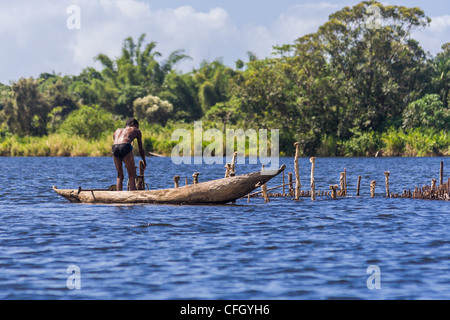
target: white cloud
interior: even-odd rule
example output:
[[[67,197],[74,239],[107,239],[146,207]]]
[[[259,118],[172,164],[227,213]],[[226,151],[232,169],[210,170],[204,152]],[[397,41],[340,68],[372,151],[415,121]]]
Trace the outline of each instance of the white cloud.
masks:
[[[57,2],[24,0],[17,3],[0,4],[0,41],[10,48],[9,52],[2,51],[1,55],[7,55],[3,61],[13,62],[0,67],[0,82],[16,80],[20,77],[35,76],[42,72],[54,72],[65,74],[78,74],[84,67],[95,66],[94,57],[100,53],[104,53],[114,58],[120,55],[123,40],[131,35],[135,40],[143,33],[147,34],[146,41],[155,41],[159,44],[156,49],[163,53],[163,58],[175,50],[184,49],[193,60],[184,62],[180,67],[184,72],[199,66],[200,60],[223,57],[226,64],[233,66],[237,59],[246,60],[246,51],[253,51],[259,58],[271,54],[272,45],[290,43],[303,34],[315,31],[319,25],[327,20],[327,16],[336,6],[327,2],[299,5],[289,8],[275,20],[264,25],[247,23],[238,28],[226,10],[220,7],[212,8],[206,11],[199,11],[188,5],[172,8],[153,10],[150,5],[139,0],[66,0]],[[68,30],[66,26],[67,14],[67,7],[74,4],[80,6],[81,16],[81,30]]]
[[[433,32],[444,32],[449,30],[446,30],[450,28],[450,15],[443,15],[445,16],[441,16],[433,18],[432,19],[429,30]]]
[[[147,34],[146,40],[158,42],[156,50],[163,53],[163,58],[168,56],[171,52],[181,49],[185,49],[187,54],[191,56],[197,65],[201,59],[206,57],[205,53],[209,50],[213,50],[212,55],[220,55],[221,51],[235,32],[234,27],[229,20],[228,12],[221,8],[214,8],[206,12],[200,12],[189,6],[182,6],[174,9],[170,8],[162,10],[152,11],[149,6],[134,0],[111,1],[103,0],[95,5],[90,4],[88,10],[82,5],[82,15],[86,15],[82,20],[87,20],[89,24],[82,24],[82,28],[76,34],[68,47],[73,54],[74,63],[81,67],[94,64],[92,58],[101,52],[113,57],[120,55],[123,39],[130,36],[136,39],[143,33]]]
[[[263,23],[253,23],[251,17],[245,22],[236,23],[228,11],[221,7],[211,8],[203,11],[187,5],[171,8],[155,9],[143,0],[65,0],[56,2],[51,0],[36,1],[28,0],[0,3],[0,42],[5,49],[0,50],[0,61],[9,61],[0,65],[0,82],[4,83],[22,77],[37,76],[42,72],[55,72],[65,74],[77,74],[87,66],[100,66],[94,63],[94,57],[102,52],[114,58],[120,55],[123,40],[131,35],[136,41],[143,32],[147,34],[146,40],[158,42],[156,50],[162,53],[164,58],[177,49],[183,49],[193,60],[184,62],[177,67],[187,72],[198,66],[203,59],[212,60],[223,56],[225,64],[232,66],[237,59],[247,60],[246,51],[253,51],[260,59],[271,54],[272,46],[292,43],[298,38],[308,33],[314,32],[327,20],[329,15],[342,7],[342,5],[329,2],[311,2],[295,5],[287,8],[274,18]],[[444,15],[434,18],[429,29],[417,33],[417,37],[423,47],[435,52],[439,51],[443,43],[449,41],[450,15]],[[68,30],[66,26],[68,15],[66,11],[69,5],[79,5],[81,12],[81,30]]]
[[[275,45],[292,44],[298,38],[309,33],[316,32],[320,26],[328,20],[328,16],[339,8],[339,5],[326,2],[310,3],[300,4],[287,8],[287,10],[279,15],[277,19],[273,21],[266,26],[247,26],[246,34],[249,34],[248,43],[252,46],[248,50],[255,51],[259,57],[269,56],[272,51],[272,47]],[[255,35],[253,38],[251,35]]]
[[[430,51],[433,55],[441,51],[442,45],[450,41],[450,15],[442,15],[444,16],[431,17],[432,20],[429,27],[416,31],[413,36],[420,44],[426,51]]]
[[[220,56],[222,51],[227,49],[227,45],[236,33],[236,28],[230,21],[228,13],[223,8],[214,8],[206,12],[199,12],[189,6],[183,6],[178,8],[161,10],[153,13],[152,18],[151,30],[159,37],[158,42],[165,51],[172,51],[180,49],[185,49],[188,55],[198,62],[209,54]]]

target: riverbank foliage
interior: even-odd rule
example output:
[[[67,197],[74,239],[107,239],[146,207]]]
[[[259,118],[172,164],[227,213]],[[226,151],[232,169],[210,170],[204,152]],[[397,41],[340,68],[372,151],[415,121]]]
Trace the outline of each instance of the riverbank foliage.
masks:
[[[144,33],[137,39],[125,38],[121,55],[115,59],[100,53],[93,59],[102,65],[100,70],[87,66],[79,75],[64,75],[43,72],[37,79],[30,78],[11,81],[9,85],[0,84],[0,156],[109,156],[113,130],[122,126],[127,118],[133,116],[139,119],[144,137],[144,146],[147,151],[169,155],[176,142],[171,140],[171,132],[182,127],[193,131],[193,122],[201,120],[204,128],[216,128],[225,133],[227,129],[279,129],[280,153],[284,155],[293,155],[293,142],[299,141],[303,156],[423,156],[450,155],[449,127],[450,123],[449,95],[450,87],[450,43],[446,43],[436,55],[427,54],[412,36],[412,31],[428,27],[431,21],[420,8],[409,8],[370,1],[364,1],[352,7],[346,7],[330,16],[328,21],[314,33],[300,36],[294,43],[274,46],[272,56],[260,59],[249,51],[246,61],[239,60],[231,67],[224,64],[220,58],[212,61],[203,61],[198,68],[186,73],[177,71],[176,64],[189,57],[180,49],[164,59],[158,51],[156,42],[148,42]],[[378,6],[381,18],[374,24],[367,23],[369,6]]]

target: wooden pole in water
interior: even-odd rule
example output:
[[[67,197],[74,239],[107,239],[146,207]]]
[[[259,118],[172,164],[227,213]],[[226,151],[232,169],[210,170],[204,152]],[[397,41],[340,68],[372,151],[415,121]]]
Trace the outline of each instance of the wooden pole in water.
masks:
[[[270,201],[268,196],[267,189],[267,185],[265,184],[264,183],[261,187],[262,191],[265,201],[265,202],[269,202]]]
[[[360,186],[361,178],[362,178],[359,174],[357,182],[357,191],[356,195],[359,196],[360,196]]]
[[[179,187],[179,184],[180,176],[177,175],[173,177],[174,185],[175,183],[174,187],[177,188]]]
[[[294,164],[296,180],[295,189],[295,200],[299,200],[300,194],[300,190],[301,186],[299,170],[299,159],[300,153],[299,146],[299,142],[295,142],[294,145],[296,147],[296,151],[295,155]]]
[[[330,185],[330,187],[331,191],[332,189],[331,194],[332,199],[337,199],[337,188],[340,186],[336,185]]]
[[[236,173],[235,168],[237,154],[236,150],[233,155],[231,166],[230,172],[230,176],[235,176]]]
[[[315,162],[316,157],[312,157],[310,158],[311,166],[311,183],[310,181],[311,187],[311,200],[315,200],[315,182],[314,178]]]
[[[443,185],[444,184],[443,179],[444,162],[442,160],[440,163],[440,176],[439,185]]]
[[[432,178],[431,187],[431,192],[434,192],[436,189],[436,183],[438,181],[434,178]]]
[[[197,184],[198,182],[198,180],[199,172],[197,172],[192,175],[193,179],[193,184]]]
[[[282,177],[282,186],[283,184],[282,191],[283,196],[285,193],[285,173],[283,170]]]
[[[370,185],[371,197],[373,198],[375,194],[375,190],[376,182],[374,179],[373,181],[371,181]]]
[[[145,165],[142,159],[139,162],[139,175],[136,176],[135,180],[136,190],[145,190],[145,182],[144,177]]]
[[[343,172],[341,172],[340,175],[340,190],[339,194],[340,196],[344,196],[345,194],[345,190],[344,192],[345,187],[344,182],[344,177],[345,173]]]
[[[189,178],[185,177],[185,184],[187,187],[188,183],[188,179]]]
[[[389,171],[385,171],[384,173],[385,177],[386,195],[386,197],[389,197],[390,193],[389,192],[389,179],[390,173]]]
[[[347,178],[346,173],[346,168],[344,168],[344,196],[347,196],[347,181],[346,176]]]
[[[261,186],[262,193],[265,200],[265,202],[269,202],[270,201],[269,198],[267,191],[267,187],[266,183]],[[264,165],[262,165],[262,171],[264,171]]]
[[[145,169],[145,165],[143,160],[140,160],[139,163],[139,175],[143,176],[144,174]]]
[[[224,167],[226,168],[225,174],[225,178],[228,178],[230,175],[229,176],[231,168],[231,164],[227,163]]]
[[[269,191],[277,189],[282,187],[282,185],[277,186],[273,187],[267,189],[267,191]],[[258,192],[254,192],[249,195],[252,196],[262,193],[262,191],[256,191]]]
[[[292,172],[289,172],[288,175],[289,192],[289,195],[292,196],[294,195],[293,186],[293,176]]]

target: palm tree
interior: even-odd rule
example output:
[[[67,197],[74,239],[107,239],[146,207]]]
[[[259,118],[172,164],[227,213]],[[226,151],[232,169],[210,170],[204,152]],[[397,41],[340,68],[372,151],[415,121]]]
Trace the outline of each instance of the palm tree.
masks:
[[[189,58],[182,50],[178,50],[171,53],[167,59],[161,62],[157,61],[157,57],[161,57],[161,53],[155,50],[157,43],[153,41],[147,44],[143,50],[146,35],[142,33],[137,42],[131,37],[126,38],[123,43],[121,56],[117,59],[113,60],[104,54],[100,54],[95,57],[95,60],[101,63],[103,67],[102,74],[103,78],[109,82],[109,86],[114,87],[119,93],[118,100],[118,104],[115,109],[120,113],[129,116],[133,114],[133,100],[149,95],[158,96],[161,92],[166,76],[173,71],[175,64],[184,59]]]
[[[221,60],[218,59],[210,63],[203,61],[200,68],[194,72],[194,78],[198,85],[198,94],[201,105],[205,114],[213,106],[217,103],[226,101],[228,98],[228,94],[229,80],[237,73],[230,68],[225,66]]]

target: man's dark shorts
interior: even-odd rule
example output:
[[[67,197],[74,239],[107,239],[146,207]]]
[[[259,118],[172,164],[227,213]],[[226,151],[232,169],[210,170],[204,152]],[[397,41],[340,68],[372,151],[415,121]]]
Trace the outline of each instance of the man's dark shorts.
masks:
[[[112,146],[112,152],[114,156],[119,158],[122,159],[130,152],[133,150],[132,145],[127,143],[128,144],[117,144]]]

